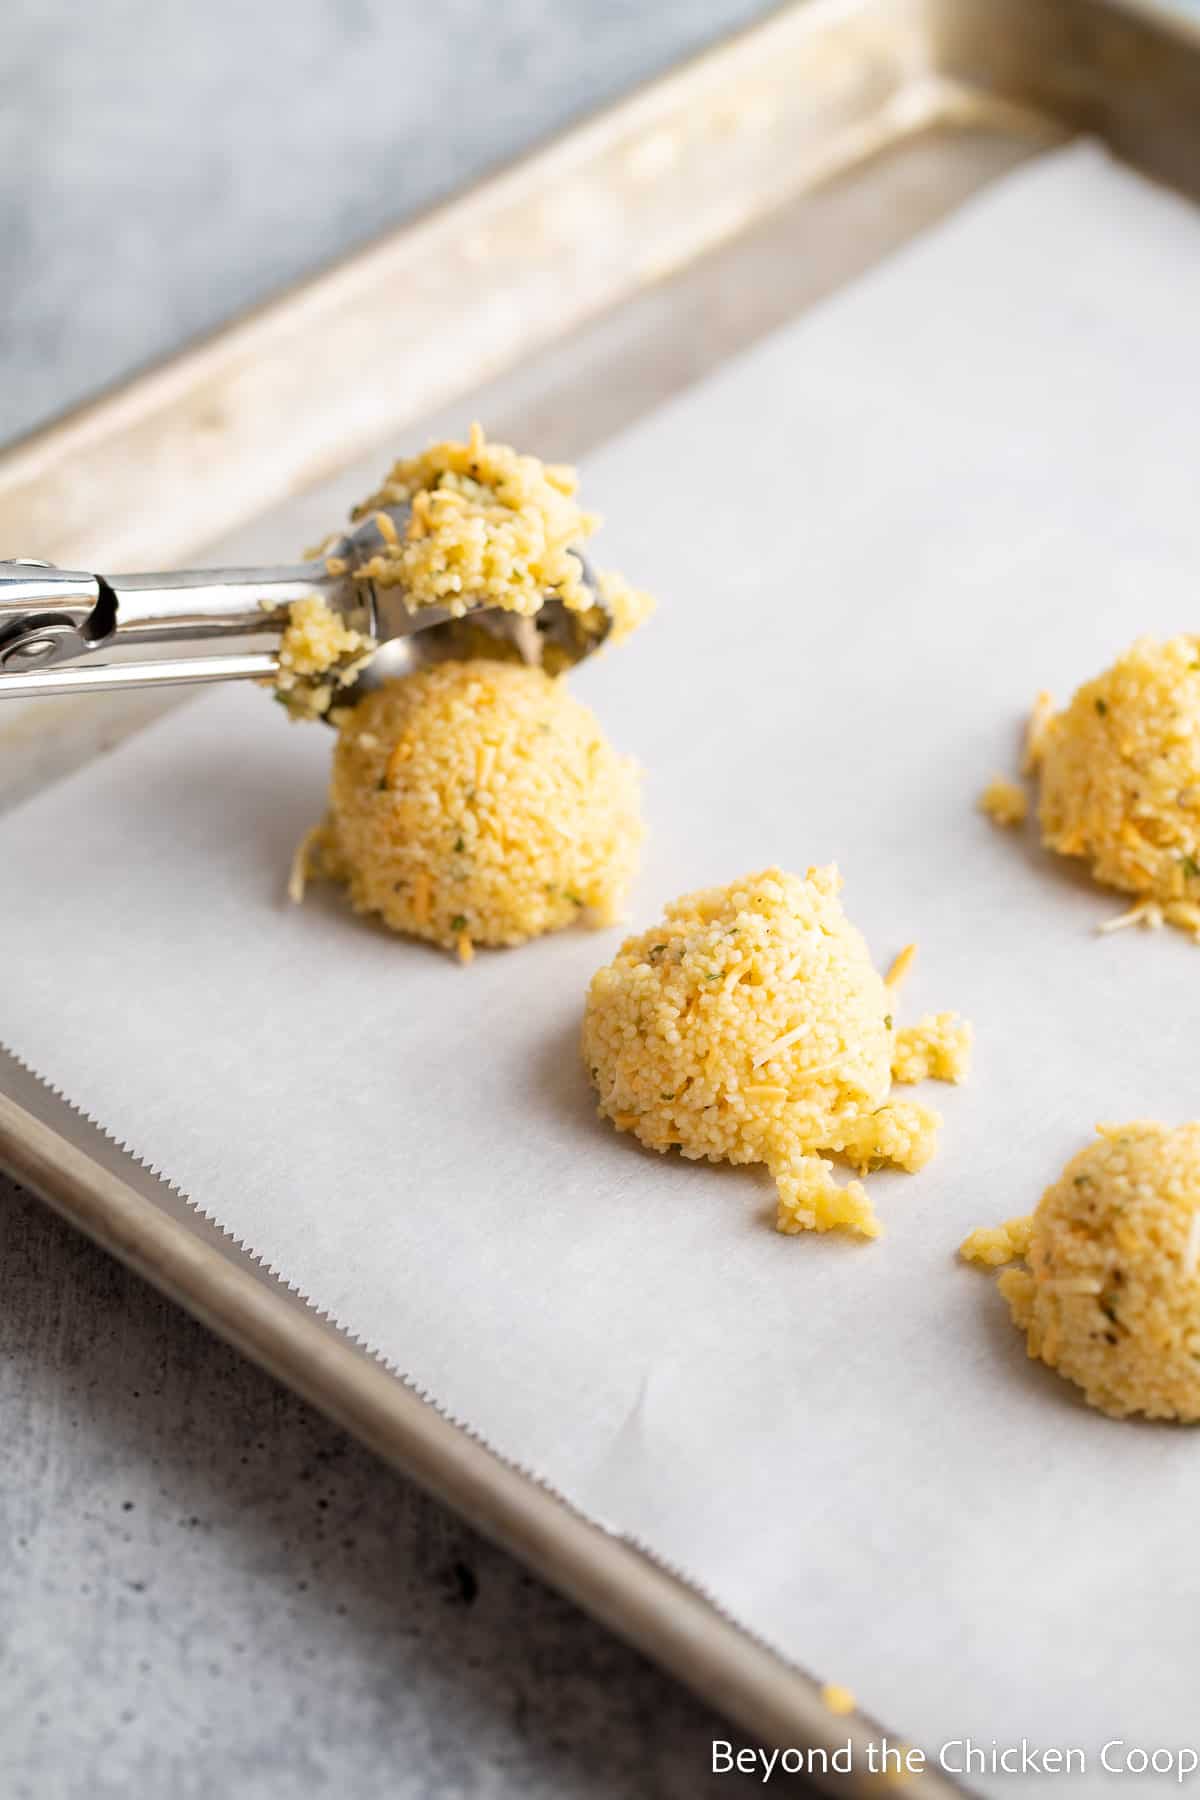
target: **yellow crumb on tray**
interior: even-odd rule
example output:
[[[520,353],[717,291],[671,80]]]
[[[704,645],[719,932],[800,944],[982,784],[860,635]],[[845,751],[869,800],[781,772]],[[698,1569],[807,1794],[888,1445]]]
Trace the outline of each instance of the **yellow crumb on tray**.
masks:
[[[1176,925],[1200,940],[1200,636],[1184,635],[1164,641],[1141,637],[1105,673],[1081,686],[1065,711],[1048,714],[1044,705],[1031,738],[1031,760],[1040,777],[1039,817],[1044,844],[1061,854],[1085,860],[1099,883],[1134,895],[1134,905],[1110,924]]]
[[[996,824],[1002,827],[1014,827],[1024,822],[1028,811],[1028,798],[1025,790],[1018,783],[996,776],[979,796],[979,808]]]
[[[911,1085],[930,1078],[953,1083],[962,1082],[968,1074],[973,1033],[970,1024],[950,1012],[924,1015],[915,1026],[900,1029],[897,1033],[892,1061],[892,1078],[899,1083]]]
[[[1098,1139],[1073,1158],[1057,1182],[1047,1189],[1031,1218],[973,1232],[961,1247],[963,1256],[989,1264],[1014,1261],[997,1279],[1015,1324],[1026,1333],[1028,1352],[1082,1387],[1088,1403],[1116,1418],[1138,1413],[1154,1419],[1200,1420],[1200,1122],[1174,1128],[1143,1121],[1100,1127]]]
[[[885,1164],[916,1171],[933,1155],[939,1118],[926,1106],[889,1100],[896,1043],[892,994],[871,962],[866,943],[842,911],[837,870],[814,867],[803,879],[773,867],[725,886],[692,893],[667,905],[660,925],[627,940],[613,961],[592,978],[585,1013],[582,1048],[604,1115],[656,1151],[678,1147],[685,1158],[766,1164],[777,1187],[777,1229],[786,1234],[840,1227],[867,1238],[878,1234],[880,1225],[861,1181],[836,1182],[828,1157],[837,1156],[862,1173]]]
[[[489,661],[440,663],[388,684],[365,698],[340,721],[326,821],[303,850],[299,886],[306,872],[345,882],[355,909],[378,915],[390,928],[430,940],[469,960],[476,945],[513,945],[573,923],[609,924],[617,920],[642,838],[637,767],[610,747],[593,715],[559,681],[532,667]]]
[[[340,687],[352,682],[375,648],[371,639],[346,626],[320,595],[314,593],[291,604],[279,651],[279,671],[272,679],[277,698],[294,718],[318,718],[328,711]]]
[[[1032,1215],[1025,1215],[1005,1222],[998,1227],[976,1227],[960,1245],[960,1255],[966,1260],[997,1268],[1027,1255],[1032,1227]]]
[[[856,1704],[855,1694],[847,1687],[834,1683],[824,1683],[820,1690],[820,1697],[825,1708],[831,1713],[838,1716],[846,1716],[854,1711]]]

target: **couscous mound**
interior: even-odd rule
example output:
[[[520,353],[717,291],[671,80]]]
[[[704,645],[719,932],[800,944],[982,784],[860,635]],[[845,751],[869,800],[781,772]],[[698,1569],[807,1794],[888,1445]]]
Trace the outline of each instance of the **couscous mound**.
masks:
[[[512,945],[581,920],[595,926],[614,923],[633,873],[642,834],[637,767],[610,747],[593,714],[544,671],[499,661],[437,664],[386,685],[367,696],[342,719],[334,758],[327,819],[301,846],[293,891],[302,894],[305,875],[323,875],[345,883],[356,910],[378,914],[391,929],[428,939],[469,959],[475,944]]]
[[[1024,1257],[1028,1266],[1006,1269],[998,1279],[1016,1325],[1026,1333],[1029,1353],[1081,1386],[1089,1403],[1116,1418],[1134,1414],[1192,1422],[1200,1419],[1200,1122],[1172,1129],[1158,1123],[1099,1127],[1099,1139],[1074,1157],[1058,1181],[1046,1191],[1031,1219],[1016,1220],[994,1232],[974,1232],[961,1249],[965,1256],[990,1263]]]
[[[843,1227],[870,1238],[880,1225],[861,1182],[836,1183],[824,1151],[864,1171],[887,1164],[916,1171],[932,1156],[940,1120],[922,1105],[889,1101],[896,1042],[893,993],[872,964],[865,942],[843,913],[837,870],[815,867],[803,879],[772,868],[730,884],[690,894],[669,904],[659,925],[624,942],[614,961],[593,977],[586,1006],[582,1046],[603,1114],[655,1151],[678,1147],[686,1158],[767,1164],[778,1189],[777,1229],[786,1233]]]
[[[1175,924],[1200,939],[1200,636],[1184,635],[1165,641],[1142,637],[1101,676],[1081,686],[1066,710],[1038,718],[1030,740],[1030,760],[1041,776],[1039,817],[1044,843],[1058,852],[1087,860],[1097,881],[1135,895],[1138,903],[1116,923]]]

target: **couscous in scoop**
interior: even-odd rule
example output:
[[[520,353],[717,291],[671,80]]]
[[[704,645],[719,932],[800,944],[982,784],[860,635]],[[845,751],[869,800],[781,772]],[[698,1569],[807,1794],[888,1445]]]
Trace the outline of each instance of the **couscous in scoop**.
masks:
[[[442,656],[497,655],[560,671],[629,631],[650,609],[650,600],[617,575],[594,572],[580,549],[598,522],[576,504],[574,471],[487,441],[476,425],[464,443],[446,442],[394,467],[381,489],[355,510],[353,530],[332,535],[300,565],[106,577],[36,564],[0,564],[0,697],[26,698],[138,687],[254,678],[271,684],[288,710],[303,718],[325,714],[336,699],[360,698],[367,688]]]

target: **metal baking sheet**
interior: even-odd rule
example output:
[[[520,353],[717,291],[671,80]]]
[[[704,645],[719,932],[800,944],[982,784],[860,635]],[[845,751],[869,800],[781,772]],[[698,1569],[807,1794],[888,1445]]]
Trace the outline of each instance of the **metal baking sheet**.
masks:
[[[0,520],[12,548],[95,565],[179,560],[245,522],[246,493],[274,502],[331,470],[329,444],[339,445],[330,497],[362,487],[356,455],[462,387],[493,430],[574,457],[865,267],[1001,172],[1081,125],[1104,132],[1120,151],[1162,179],[1188,179],[1200,166],[1200,54],[1194,34],[1141,6],[983,4],[830,6],[819,2],[791,10],[393,240],[153,376],[9,453],[0,466]],[[831,1728],[808,1680],[756,1645],[668,1574],[579,1518],[461,1434],[234,1249],[164,1187],[10,1062],[0,1078],[0,1158],[55,1206],[706,1694],[766,1743],[827,1742]],[[130,730],[147,709],[102,702],[42,706],[2,725],[0,782],[12,798]],[[383,340],[404,340],[404,363],[387,365],[368,416],[328,412],[310,369]],[[149,520],[131,502],[149,456],[186,501]],[[489,245],[486,283],[447,317],[435,300],[457,285],[469,243]],[[581,194],[601,203],[611,231],[588,261],[571,235]],[[399,332],[395,309],[415,288],[432,302]],[[274,547],[287,532],[286,502],[265,527]],[[531,264],[553,308],[529,306]],[[305,368],[303,402],[286,378],[295,366]],[[415,409],[402,415],[389,397],[400,391]]]

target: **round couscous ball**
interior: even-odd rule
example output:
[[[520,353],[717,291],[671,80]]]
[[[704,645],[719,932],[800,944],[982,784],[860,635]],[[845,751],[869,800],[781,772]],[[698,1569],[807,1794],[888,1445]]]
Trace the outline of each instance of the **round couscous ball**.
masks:
[[[593,715],[559,681],[532,667],[489,661],[441,663],[388,684],[362,700],[340,723],[326,821],[302,846],[300,874],[322,874],[346,883],[355,909],[376,914],[392,929],[430,940],[468,959],[475,944],[511,945],[579,921],[613,924],[633,874],[642,832],[637,767],[610,747]]]
[[[842,1226],[867,1237],[878,1234],[878,1222],[861,1182],[838,1185],[821,1151],[841,1156],[861,1171],[887,1163],[915,1171],[934,1151],[938,1115],[914,1103],[890,1103],[893,1059],[898,1049],[891,991],[872,963],[866,944],[842,911],[836,869],[814,868],[802,879],[773,867],[730,884],[690,894],[669,904],[659,925],[629,940],[590,983],[582,1045],[603,1114],[655,1151],[678,1147],[686,1158],[767,1164],[778,1188],[777,1228],[788,1233]],[[945,1050],[941,1064],[956,1080],[965,1067],[967,1039],[942,1017],[930,1022]],[[916,1065],[925,1025],[905,1039],[904,1054]]]
[[[991,1263],[1023,1256],[1027,1266],[1006,1269],[998,1280],[1016,1324],[1027,1334],[1028,1352],[1079,1385],[1090,1404],[1115,1417],[1139,1414],[1158,1419],[1200,1420],[1200,1122],[1172,1129],[1158,1123],[1101,1126],[1098,1140],[1078,1154],[1043,1196],[1032,1218],[972,1234],[963,1246],[964,1256]]]
[[[1030,758],[1040,774],[1040,821],[1044,843],[1061,854],[1085,858],[1098,882],[1135,894],[1139,903],[1125,918],[1151,924],[1170,922],[1200,935],[1200,637],[1190,635],[1164,640],[1140,639],[1103,674],[1082,686],[1064,711],[1035,719]]]

